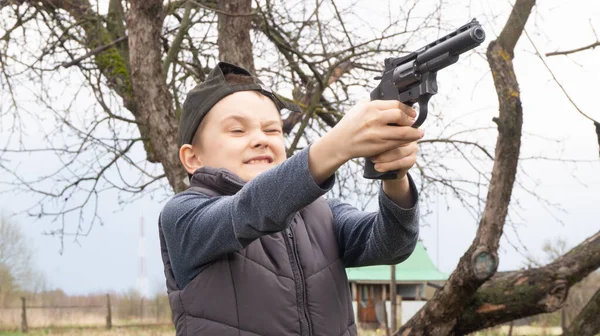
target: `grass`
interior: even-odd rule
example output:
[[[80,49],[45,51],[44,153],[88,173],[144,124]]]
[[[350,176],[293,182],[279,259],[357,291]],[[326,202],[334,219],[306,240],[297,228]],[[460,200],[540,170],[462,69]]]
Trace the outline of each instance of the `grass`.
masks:
[[[167,325],[141,326],[134,326],[136,325],[114,327],[110,330],[100,327],[88,327],[66,326],[47,328],[33,328],[26,334],[16,331],[0,331],[0,336],[42,336],[49,335],[72,336],[81,336],[85,335],[96,336],[175,336],[175,331],[172,325],[168,324]],[[513,336],[542,336],[561,335],[560,327],[551,327],[545,328],[541,327],[521,326],[513,328]],[[508,327],[504,326],[471,334],[471,336],[508,336]],[[379,329],[377,330],[359,330],[359,336],[384,336],[385,332]]]
[[[50,335],[73,336],[80,336],[84,335],[97,336],[171,336],[175,335],[175,331],[173,327],[169,325],[163,326],[139,326],[115,327],[110,330],[107,330],[103,328],[85,328],[77,327],[47,328],[33,329],[25,334],[21,332],[4,332],[0,331],[0,336],[41,336]]]
[[[105,330],[106,320],[106,314],[100,311],[61,309],[32,309],[27,311],[27,319],[29,330],[33,331],[48,330],[52,332],[64,330],[75,330],[79,329],[88,330]],[[151,329],[153,324],[168,325],[172,323],[169,316],[158,319],[151,317],[145,319],[133,318],[117,318],[113,316],[112,322],[113,326],[123,327],[125,329],[130,329],[133,327],[145,326],[149,325]],[[0,336],[6,335],[1,330],[20,330],[21,322],[21,312],[17,309],[8,310],[0,310]],[[138,335],[153,335],[146,333],[142,333]],[[49,335],[47,333],[40,335]]]
[[[545,336],[562,335],[561,327],[545,327],[523,326],[513,327],[513,336]],[[477,332],[473,334],[470,334],[470,336],[507,336],[509,328],[508,326],[503,326],[501,327],[493,328],[486,330]],[[359,330],[359,336],[385,336],[384,330],[376,329],[378,330]]]

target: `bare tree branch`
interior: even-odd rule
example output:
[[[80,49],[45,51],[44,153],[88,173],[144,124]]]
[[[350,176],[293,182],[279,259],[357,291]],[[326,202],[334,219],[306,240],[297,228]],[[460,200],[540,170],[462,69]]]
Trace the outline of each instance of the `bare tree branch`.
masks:
[[[556,311],[562,307],[567,297],[570,288],[600,267],[600,232],[598,232],[556,260],[543,267],[511,272],[502,272],[497,274],[481,286],[472,298],[467,306],[462,312],[458,322],[454,329],[454,334],[467,334],[517,319],[529,316]],[[576,332],[574,335],[583,335]]]
[[[535,44],[529,36],[525,30],[525,32],[527,37],[534,48],[537,56],[542,62],[551,75],[554,81],[559,87],[564,94],[572,105],[574,106],[576,110],[586,118],[593,122],[598,122],[595,120],[587,114],[582,111],[567,92],[563,85],[559,82],[554,73],[549,66],[542,56]],[[599,140],[600,142],[600,137]]]
[[[590,49],[594,49],[599,46],[600,46],[600,41],[596,41],[596,42],[586,46],[570,50],[562,51],[558,51],[546,53],[545,56],[550,57],[548,56],[565,55],[571,54]]]

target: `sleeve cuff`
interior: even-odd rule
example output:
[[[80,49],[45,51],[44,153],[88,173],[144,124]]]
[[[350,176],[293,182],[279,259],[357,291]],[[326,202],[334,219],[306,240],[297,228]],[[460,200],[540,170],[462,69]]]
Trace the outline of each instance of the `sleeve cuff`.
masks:
[[[392,209],[397,209],[403,211],[413,211],[418,208],[419,199],[418,198],[418,191],[415,183],[410,174],[411,173],[407,173],[407,177],[409,182],[410,192],[414,201],[413,207],[409,208],[403,208],[398,205],[388,197],[383,190],[383,183],[381,183],[379,193],[379,200],[380,204]]]

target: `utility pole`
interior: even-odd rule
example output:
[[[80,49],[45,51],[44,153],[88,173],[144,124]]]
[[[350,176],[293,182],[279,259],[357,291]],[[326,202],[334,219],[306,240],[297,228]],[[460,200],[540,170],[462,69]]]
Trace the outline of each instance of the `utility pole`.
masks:
[[[146,252],[145,245],[144,224],[144,220],[142,215],[140,218],[138,249],[139,264],[138,275],[138,290],[141,296],[140,303],[140,317],[143,322],[144,316],[144,302],[146,298],[148,290],[148,281],[146,273]]]

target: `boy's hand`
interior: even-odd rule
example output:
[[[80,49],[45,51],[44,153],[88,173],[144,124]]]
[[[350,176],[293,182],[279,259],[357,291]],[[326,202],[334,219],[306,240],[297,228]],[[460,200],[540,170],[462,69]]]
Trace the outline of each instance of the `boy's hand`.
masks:
[[[337,125],[312,145],[309,152],[309,169],[316,183],[321,184],[334,173],[342,165],[347,161],[354,158],[369,157],[374,157],[383,164],[382,170],[401,169],[400,177],[405,176],[408,169],[414,164],[416,157],[416,141],[424,136],[422,131],[412,127],[416,113],[411,107],[394,100],[383,100],[370,101],[366,100],[359,103],[343,117]],[[387,187],[385,181],[383,187]]]
[[[398,101],[392,100],[376,100],[374,101],[362,101],[346,114],[338,124],[332,129],[328,135],[334,136],[337,143],[339,152],[348,160],[355,158],[376,156],[386,154],[379,159],[389,164],[391,158],[394,162],[402,156],[411,156],[414,146],[410,146],[401,152],[398,147],[405,146],[423,137],[423,131],[410,127],[413,123],[416,112],[412,108]],[[404,167],[410,160],[395,165]],[[395,154],[388,152],[396,149]]]
[[[415,164],[418,150],[418,146],[416,141],[404,144],[403,144],[398,147],[377,155],[371,157],[372,162],[375,164],[375,169],[380,172],[384,172],[398,170],[398,174],[397,179],[401,179],[406,176],[406,174],[411,167]]]

